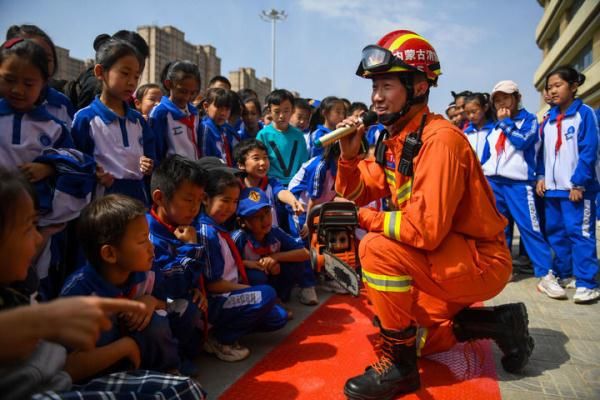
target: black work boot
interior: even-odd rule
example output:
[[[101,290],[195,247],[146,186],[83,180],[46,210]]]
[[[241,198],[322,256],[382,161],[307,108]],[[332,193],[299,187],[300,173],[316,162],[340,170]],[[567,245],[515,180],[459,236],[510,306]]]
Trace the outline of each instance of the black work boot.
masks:
[[[417,390],[420,386],[415,339],[416,327],[411,327],[401,331],[396,331],[381,329],[380,335],[382,340],[381,353],[379,360],[365,370],[364,374],[352,378],[347,381],[344,388],[344,392],[348,399],[355,400],[381,400],[392,399],[398,394],[411,392]]]
[[[455,316],[453,328],[456,338],[461,342],[477,339],[493,339],[504,354],[501,360],[504,369],[511,373],[517,373],[525,367],[534,348],[534,340],[529,334],[527,309],[523,303],[514,303],[493,307],[465,308]]]

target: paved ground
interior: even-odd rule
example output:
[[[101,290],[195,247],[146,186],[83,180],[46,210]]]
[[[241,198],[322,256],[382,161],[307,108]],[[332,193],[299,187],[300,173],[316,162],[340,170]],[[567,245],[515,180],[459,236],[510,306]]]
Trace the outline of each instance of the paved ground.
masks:
[[[517,275],[501,294],[488,304],[497,304],[519,300],[525,302],[528,309],[530,324],[530,332],[535,339],[536,345],[532,358],[523,375],[517,376],[504,372],[499,364],[500,352],[495,352],[500,387],[503,399],[511,400],[600,399],[600,304],[576,305],[570,300],[553,300],[537,292],[535,288],[537,280],[530,275]],[[574,293],[574,289],[569,289],[568,293],[570,298]]]
[[[576,305],[570,300],[553,300],[537,292],[535,288],[537,281],[532,275],[517,274],[501,294],[485,304],[490,305],[519,301],[525,302],[528,308],[530,323],[530,332],[535,339],[536,345],[531,361],[522,375],[514,375],[504,372],[500,364],[500,354],[496,348],[495,355],[500,387],[503,399],[510,400],[541,400],[576,399],[595,400],[600,399],[600,303],[585,305]],[[210,398],[215,399],[294,329],[316,308],[301,305],[295,300],[289,304],[295,314],[295,319],[282,330],[268,335],[252,335],[243,340],[252,350],[252,357],[242,362],[233,364],[221,362],[210,356],[202,356],[199,361],[202,372],[199,379],[208,391]],[[328,294],[321,292],[320,297],[323,302],[328,298]],[[574,293],[574,288],[568,291],[570,299]]]

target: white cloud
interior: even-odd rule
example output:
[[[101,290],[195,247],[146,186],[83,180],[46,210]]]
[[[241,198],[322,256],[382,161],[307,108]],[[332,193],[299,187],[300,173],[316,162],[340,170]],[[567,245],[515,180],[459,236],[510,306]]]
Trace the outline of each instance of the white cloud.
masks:
[[[309,12],[314,12],[340,23],[346,24],[362,31],[365,36],[365,41],[375,41],[386,33],[401,28],[412,30],[429,39],[435,47],[449,45],[462,49],[481,41],[486,34],[479,29],[471,26],[461,25],[452,21],[441,6],[433,11],[431,5],[427,6],[422,0],[380,0],[376,2],[363,0],[301,0],[300,4],[303,9]]]

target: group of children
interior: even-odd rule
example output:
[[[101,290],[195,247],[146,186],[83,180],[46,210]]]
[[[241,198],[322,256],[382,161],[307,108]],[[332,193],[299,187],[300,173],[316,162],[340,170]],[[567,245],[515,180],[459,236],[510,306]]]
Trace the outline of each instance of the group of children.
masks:
[[[29,297],[43,300],[45,304],[66,304],[53,298],[70,298],[74,304],[83,296],[133,300],[144,307],[132,307],[132,302],[121,304],[116,312],[105,315],[92,345],[74,346],[67,340],[65,370],[75,384],[114,372],[140,368],[169,374],[195,376],[198,372],[194,359],[203,350],[229,362],[247,358],[251,351],[239,342],[248,332],[280,330],[293,315],[283,304],[291,299],[292,289],[297,285],[300,303],[317,305],[317,277],[309,262],[306,215],[315,204],[335,199],[334,180],[339,149],[332,145],[321,154],[311,145],[316,137],[332,130],[350,111],[345,101],[331,96],[318,108],[282,89],[273,91],[266,99],[266,115],[254,92],[233,93],[224,77],[215,77],[203,97],[198,96],[201,83],[198,67],[189,61],[176,60],[164,67],[160,84],[137,86],[149,48],[136,32],[120,31],[112,35],[99,35],[94,42],[95,64],[76,80],[63,86],[71,99],[53,87],[52,74],[56,71],[54,46],[50,38],[35,25],[12,26],[0,51],[0,126],[0,170],[6,195],[1,202],[11,209],[0,222],[4,238],[14,237],[13,218],[27,220],[28,235],[36,233],[18,264],[19,273],[0,280],[1,311],[29,303]],[[3,240],[2,255],[9,264],[20,250],[11,240]],[[31,210],[22,211],[10,197],[27,197]],[[64,390],[71,385],[39,385],[38,389]],[[344,292],[332,279],[324,283],[329,290]]]
[[[122,303],[94,331],[103,330],[92,345],[81,346],[62,340],[67,349],[65,369],[75,383],[112,372],[138,368],[192,376],[198,373],[194,358],[203,350],[227,362],[245,359],[251,352],[239,340],[249,332],[280,330],[293,315],[284,305],[297,285],[300,303],[317,305],[317,278],[309,263],[307,218],[317,204],[337,199],[334,187],[339,151],[337,144],[319,148],[314,141],[332,130],[349,115],[366,113],[368,106],[331,96],[319,102],[297,99],[287,90],[273,90],[265,100],[265,109],[251,89],[234,93],[225,77],[214,77],[201,97],[199,66],[181,59],[166,64],[159,84],[138,85],[149,47],[136,32],[122,31],[95,39],[96,63],[76,80],[63,86],[71,99],[49,85],[56,69],[54,44],[38,26],[11,26],[0,53],[0,196],[12,211],[0,215],[1,238],[12,239],[22,224],[31,240],[17,245],[14,240],[1,240],[0,255],[19,272],[0,271],[1,312],[28,303],[27,296],[38,290],[46,302],[54,297],[95,296],[136,300]],[[574,301],[583,303],[597,299],[594,202],[597,191],[598,122],[592,110],[574,96],[584,77],[567,67],[551,72],[546,81],[553,106],[541,125],[521,105],[517,84],[506,80],[498,83],[491,94],[460,92],[447,115],[464,131],[480,159],[502,213],[516,222],[540,280],[538,288],[552,298],[567,297],[560,284],[573,275],[577,288]],[[385,128],[379,124],[370,127],[364,141],[364,157],[371,154]],[[545,197],[546,233],[537,213],[536,195]],[[323,285],[332,291],[344,292],[335,281],[325,279]],[[37,339],[53,340],[52,334]],[[371,206],[385,207],[384,201]]]
[[[540,278],[536,288],[551,298],[564,300],[568,297],[565,288],[576,288],[573,298],[575,303],[588,303],[600,298],[597,281],[598,265],[595,235],[600,171],[598,113],[576,97],[577,88],[585,82],[585,76],[569,66],[561,66],[547,74],[544,94],[550,109],[540,121],[523,107],[518,86],[514,81],[502,81],[497,83],[490,94],[464,91],[454,95],[454,100],[446,111],[448,118],[464,132],[481,162],[483,170],[495,194],[497,208],[509,221],[506,231],[507,245],[511,246],[513,221],[519,230],[522,244],[533,266],[535,276]]]

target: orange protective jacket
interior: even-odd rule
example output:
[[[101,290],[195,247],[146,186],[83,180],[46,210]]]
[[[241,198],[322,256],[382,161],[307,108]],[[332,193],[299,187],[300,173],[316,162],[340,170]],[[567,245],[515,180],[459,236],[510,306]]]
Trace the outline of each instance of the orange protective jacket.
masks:
[[[463,133],[439,115],[432,114],[426,106],[422,112],[414,116],[401,132],[383,142],[387,145],[386,166],[382,167],[372,158],[367,159],[339,160],[336,182],[336,191],[342,196],[362,206],[376,199],[391,196],[391,203],[398,211],[383,212],[362,208],[359,213],[360,225],[371,232],[379,232],[392,239],[429,252],[435,251],[450,233],[462,234],[478,253],[487,253],[490,263],[506,264],[506,247],[500,250],[500,245],[504,245],[504,228],[507,222],[497,210],[493,193],[483,173],[477,158]],[[397,169],[405,139],[409,133],[418,129],[423,113],[429,114],[422,136],[422,146],[413,163],[414,177],[407,177],[399,173]]]

